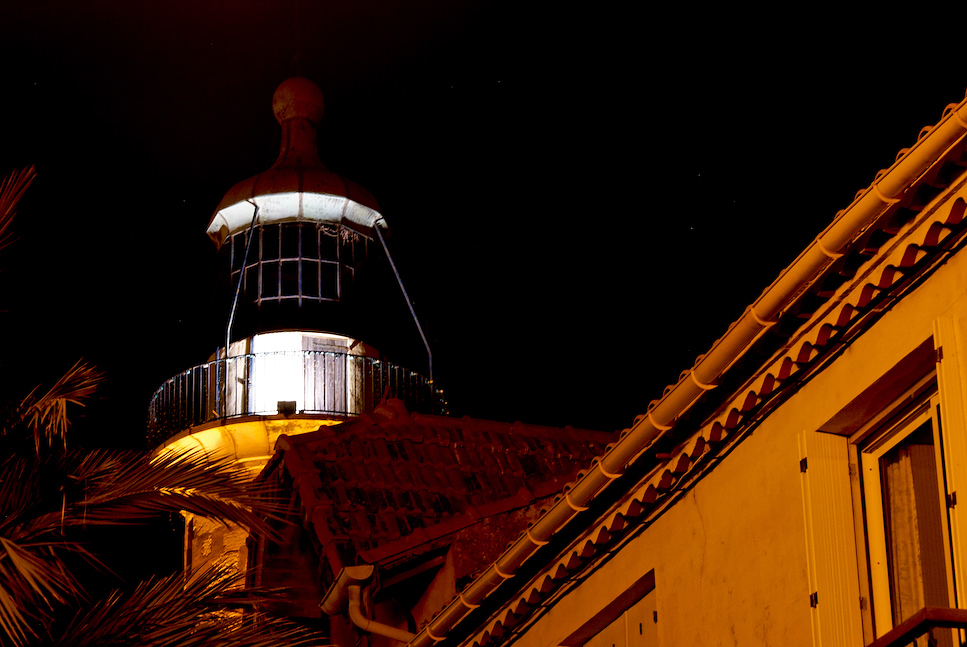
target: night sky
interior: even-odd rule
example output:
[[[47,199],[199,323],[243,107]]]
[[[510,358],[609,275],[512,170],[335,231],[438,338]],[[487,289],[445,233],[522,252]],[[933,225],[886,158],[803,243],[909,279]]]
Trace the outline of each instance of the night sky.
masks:
[[[542,11],[508,2],[137,2],[112,0],[67,3],[38,1],[0,8],[0,55],[3,67],[0,174],[35,163],[40,175],[19,209],[15,243],[0,253],[0,324],[9,345],[3,356],[6,395],[57,375],[83,356],[108,373],[103,395],[77,424],[80,443],[139,446],[150,393],[168,377],[207,359],[224,332],[223,314],[213,308],[217,258],[204,230],[222,195],[235,183],[268,168],[277,158],[279,130],[270,109],[274,87],[297,71],[321,85],[328,105],[320,129],[320,156],[328,168],[369,188],[391,228],[393,254],[434,350],[436,375],[456,415],[611,430],[626,427],[716,340],[770,282],[926,125],[937,122],[945,105],[963,98],[967,77],[957,42],[933,33],[914,42],[915,16],[901,15],[892,26],[816,18],[765,30],[738,16],[654,15],[639,19],[623,13]],[[388,356],[424,372],[422,344],[399,299],[385,310],[401,341]]]

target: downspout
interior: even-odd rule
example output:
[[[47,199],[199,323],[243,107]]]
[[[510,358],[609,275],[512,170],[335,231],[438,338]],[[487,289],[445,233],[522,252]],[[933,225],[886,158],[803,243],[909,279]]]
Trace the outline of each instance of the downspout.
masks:
[[[762,294],[694,366],[687,377],[670,388],[605,455],[593,462],[593,467],[523,535],[431,621],[410,643],[416,647],[427,647],[445,638],[455,625],[504,581],[512,577],[523,562],[579,512],[587,509],[589,503],[603,488],[622,475],[625,465],[646,448],[663,432],[672,429],[678,417],[687,410],[704,391],[714,388],[721,377],[761,333],[774,324],[783,310],[789,307],[821,270],[842,254],[845,247],[891,205],[899,201],[901,194],[946,150],[967,133],[967,99],[946,114],[936,126],[901,157],[829,225]]]
[[[330,616],[342,614],[347,611],[351,621],[363,631],[382,636],[404,643],[410,643],[417,635],[404,630],[366,618],[362,610],[362,585],[369,582],[375,571],[375,567],[371,565],[344,567],[326,593],[319,605],[322,611]]]
[[[382,623],[366,618],[361,609],[361,586],[351,584],[348,588],[348,608],[349,616],[353,623],[365,632],[371,633],[390,638],[405,644],[409,643],[415,638],[416,634]]]

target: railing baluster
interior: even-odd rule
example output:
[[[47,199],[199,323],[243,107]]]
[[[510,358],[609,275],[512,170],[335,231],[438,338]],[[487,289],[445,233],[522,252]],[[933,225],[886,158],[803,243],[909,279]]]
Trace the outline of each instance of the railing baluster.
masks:
[[[222,358],[191,368],[167,380],[151,397],[148,414],[148,440],[154,445],[175,434],[202,423],[251,415],[274,415],[278,399],[302,396],[301,413],[352,417],[370,410],[379,403],[387,386],[394,396],[403,400],[409,410],[430,413],[439,413],[438,391],[424,377],[403,367],[373,358],[329,351],[306,350],[251,354]],[[278,384],[287,382],[296,390],[286,391]]]

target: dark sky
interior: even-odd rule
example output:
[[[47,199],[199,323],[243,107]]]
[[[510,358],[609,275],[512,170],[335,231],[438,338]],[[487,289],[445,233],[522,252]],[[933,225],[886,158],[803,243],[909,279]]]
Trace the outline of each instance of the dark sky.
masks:
[[[33,162],[41,174],[20,209],[16,243],[0,256],[6,382],[28,386],[86,356],[107,371],[108,386],[90,414],[92,441],[135,445],[141,441],[148,396],[165,378],[208,358],[224,325],[211,307],[216,270],[214,248],[203,233],[214,208],[231,185],[269,167],[277,155],[279,129],[269,108],[274,87],[297,70],[320,85],[328,103],[320,131],[320,155],[329,168],[365,186],[375,195],[393,232],[393,253],[434,349],[436,372],[457,415],[612,430],[625,427],[709,346],[821,229],[950,103],[962,99],[967,78],[955,41],[930,33],[909,13],[879,26],[838,16],[798,17],[767,28],[742,16],[666,12],[645,17],[601,10],[571,13],[518,7],[518,3],[457,0],[430,2],[203,1],[154,3],[111,0],[66,3],[37,0],[0,8],[0,56],[3,64],[1,173]],[[400,360],[423,371],[420,339],[406,318],[386,322],[412,334]]]

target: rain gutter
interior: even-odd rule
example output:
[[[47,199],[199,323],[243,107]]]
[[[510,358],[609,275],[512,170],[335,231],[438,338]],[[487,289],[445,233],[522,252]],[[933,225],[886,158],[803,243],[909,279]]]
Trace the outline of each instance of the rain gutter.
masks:
[[[542,516],[490,566],[424,627],[410,644],[416,647],[426,647],[442,640],[473,609],[477,608],[504,580],[512,578],[525,560],[580,512],[587,510],[592,499],[609,484],[623,474],[625,466],[650,445],[657,437],[673,428],[677,419],[705,392],[716,387],[719,380],[761,334],[777,322],[782,312],[794,302],[825,267],[843,254],[847,246],[879,216],[900,200],[902,194],[949,148],[967,133],[967,103],[967,99],[947,109],[941,120],[904,153],[843,211],[835,219],[760,296],[712,347],[675,385],[669,387],[660,399],[650,405],[646,414],[636,418],[635,423],[609,451],[592,462],[592,469],[584,475]]]

